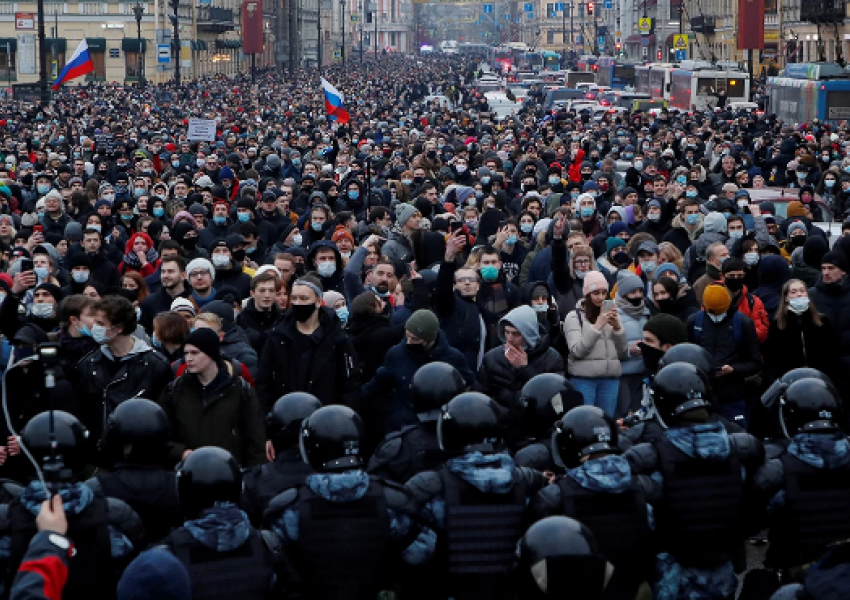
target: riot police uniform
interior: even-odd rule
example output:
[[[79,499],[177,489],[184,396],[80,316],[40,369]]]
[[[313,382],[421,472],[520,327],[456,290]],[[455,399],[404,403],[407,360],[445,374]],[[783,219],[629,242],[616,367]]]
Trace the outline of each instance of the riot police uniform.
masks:
[[[174,554],[186,568],[190,578],[194,600],[233,600],[263,600],[274,597],[291,583],[291,576],[287,574],[276,551],[275,536],[257,531],[249,523],[246,515],[235,506],[240,497],[242,484],[239,466],[229,452],[217,447],[203,447],[194,451],[186,458],[177,474],[178,494],[182,510],[189,520],[162,540],[160,545]],[[226,530],[228,535],[217,536],[217,531]]]
[[[241,504],[255,526],[259,526],[262,521],[262,515],[271,500],[280,493],[303,483],[306,477],[313,472],[312,468],[302,460],[299,445],[301,422],[323,405],[314,395],[303,392],[294,392],[283,396],[277,401],[266,418],[266,436],[274,451],[274,461],[255,467],[245,475]]]
[[[436,536],[415,523],[418,506],[409,492],[402,486],[370,476],[364,471],[360,451],[365,435],[361,419],[353,410],[340,405],[320,408],[302,422],[300,439],[303,458],[315,471],[302,485],[284,492],[272,500],[265,514],[265,522],[283,538],[286,550],[303,584],[303,597],[312,600],[372,600],[382,590],[394,589],[403,553],[414,562],[423,562],[430,558],[430,553],[412,545],[418,541],[433,548]]]
[[[551,439],[557,463],[568,470],[567,475],[545,488],[535,497],[530,506],[534,518],[563,514],[579,521],[593,532],[599,550],[615,568],[613,577],[606,589],[605,598],[616,599],[634,599],[640,586],[652,580],[653,558],[652,534],[647,504],[647,490],[651,495],[657,486],[646,476],[633,476],[627,461],[619,455],[618,428],[613,419],[596,406],[581,406],[571,410],[561,419]],[[604,472],[592,469],[605,463]]]
[[[441,407],[466,389],[466,385],[460,372],[452,366],[443,362],[434,362],[421,366],[412,377],[410,392],[413,408],[420,423],[407,426],[398,431],[390,433],[379,446],[367,465],[369,473],[403,484],[418,473],[439,467],[446,459],[448,455],[439,448],[436,432],[437,421]]]
[[[433,597],[449,597],[459,600],[513,598],[514,588],[509,576],[515,554],[515,546],[524,531],[524,516],[528,498],[537,493],[546,481],[538,471],[516,466],[503,445],[504,430],[500,418],[500,410],[493,400],[481,393],[469,392],[458,396],[446,405],[438,423],[438,437],[441,447],[456,456],[439,469],[418,474],[406,484],[427,512],[435,515],[434,524],[438,529],[439,540],[438,559],[434,565],[441,575],[429,584],[443,589],[433,591]],[[438,518],[433,509],[439,504],[443,505],[443,519]]]
[[[166,414],[158,404],[146,399],[132,399],[120,404],[107,420],[100,448],[100,462],[105,468],[85,484],[107,496],[121,499],[134,509],[142,520],[149,540],[158,541],[183,522],[182,515],[177,494],[176,475],[173,469],[163,469],[169,448],[170,428]]]
[[[62,411],[48,411],[35,416],[23,429],[21,441],[34,457],[38,457],[42,470],[52,479],[63,501],[68,524],[67,537],[74,541],[75,554],[62,595],[63,599],[87,600],[93,598],[115,599],[117,582],[122,570],[146,543],[144,528],[137,514],[124,502],[115,498],[109,498],[77,481],[85,469],[88,452],[88,432],[75,417]],[[37,534],[36,518],[42,502],[49,498],[40,481],[36,479],[8,504],[0,529],[9,539],[9,554],[5,572],[6,590],[10,589],[16,572],[27,550],[30,540]],[[55,451],[51,451],[51,439],[55,439]]]
[[[515,449],[514,458],[517,465],[531,468],[542,471],[560,471],[553,454],[551,446],[552,429],[556,422],[571,409],[583,405],[583,397],[564,376],[552,373],[543,373],[533,377],[523,387],[520,394],[520,404],[523,416],[520,430],[521,438],[511,445]]]
[[[631,449],[626,455],[634,470],[642,474],[658,473],[662,481],[662,498],[654,505],[658,550],[672,558],[664,563],[671,569],[674,563],[714,573],[717,598],[733,597],[737,584],[731,564],[754,522],[748,510],[754,504],[750,477],[763,462],[763,446],[750,434],[727,434],[721,424],[709,422],[707,377],[698,369],[689,363],[675,363],[662,368],[653,381],[651,393],[660,423],[667,428],[664,436],[653,444],[642,444]],[[683,572],[684,583],[678,585],[679,597],[687,597],[688,585],[694,585],[690,571]]]

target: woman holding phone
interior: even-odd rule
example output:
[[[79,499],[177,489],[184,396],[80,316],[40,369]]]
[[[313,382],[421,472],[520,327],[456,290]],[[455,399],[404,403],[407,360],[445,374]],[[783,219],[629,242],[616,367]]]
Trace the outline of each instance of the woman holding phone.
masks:
[[[626,358],[628,353],[627,336],[612,300],[607,300],[609,291],[607,279],[600,272],[592,271],[585,276],[583,287],[584,298],[579,301],[575,309],[567,315],[564,326],[569,351],[568,368],[571,382],[584,397],[584,404],[597,406],[613,417],[617,406],[620,377],[622,373],[621,360]]]

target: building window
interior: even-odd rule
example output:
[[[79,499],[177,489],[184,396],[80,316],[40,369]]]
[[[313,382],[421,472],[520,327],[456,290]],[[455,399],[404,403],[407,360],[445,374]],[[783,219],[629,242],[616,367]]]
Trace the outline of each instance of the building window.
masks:
[[[125,70],[127,78],[136,78],[140,77],[140,60],[145,56],[141,53],[135,52],[125,52]]]
[[[0,83],[16,79],[16,44],[11,42],[4,40],[0,40]]]
[[[551,29],[550,29],[548,30],[547,31],[547,44],[554,44],[554,41],[555,31]]]
[[[91,15],[99,15],[107,13],[107,5],[101,2],[83,2],[79,4],[80,10],[80,14]]]

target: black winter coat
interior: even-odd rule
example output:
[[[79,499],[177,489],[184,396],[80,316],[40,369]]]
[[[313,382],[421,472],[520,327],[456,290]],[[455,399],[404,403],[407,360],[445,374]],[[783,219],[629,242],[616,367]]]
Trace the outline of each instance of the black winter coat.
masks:
[[[825,284],[822,279],[813,287],[809,289],[810,302],[816,306],[819,312],[828,319],[838,336],[838,353],[845,369],[850,366],[850,277],[845,276],[841,281],[834,284]]]
[[[822,326],[815,326],[809,310],[799,316],[789,311],[785,329],[780,329],[775,320],[770,323],[767,343],[763,347],[766,382],[765,387],[791,370],[800,367],[808,367],[815,368],[823,372],[835,381],[839,375],[841,366],[838,337],[828,318],[822,317]]]
[[[163,286],[157,292],[150,295],[140,302],[141,314],[140,323],[149,334],[153,331],[153,320],[160,313],[169,311],[172,303],[176,298],[171,296]],[[190,289],[188,285],[184,285],[184,291],[179,297],[189,298],[190,294]]]
[[[351,318],[346,326],[346,331],[352,342],[360,362],[363,381],[369,381],[384,362],[387,352],[405,338],[405,324],[392,325],[387,314],[374,314],[358,315]]]
[[[273,304],[270,311],[258,311],[252,297],[238,316],[236,322],[242,329],[248,337],[249,342],[256,352],[258,356],[261,354],[269,333],[283,318],[283,312],[279,310],[276,304]]]
[[[276,400],[289,392],[302,391],[313,394],[324,404],[342,404],[358,409],[361,380],[356,353],[352,344],[347,338],[333,309],[322,307],[319,317],[320,327],[309,337],[314,347],[305,373],[299,373],[304,367],[302,357],[296,353],[296,336],[303,337],[297,330],[295,317],[287,311],[283,319],[270,334],[260,355],[257,384],[257,390],[262,414],[268,412]],[[302,374],[305,378],[306,384],[298,385]]]

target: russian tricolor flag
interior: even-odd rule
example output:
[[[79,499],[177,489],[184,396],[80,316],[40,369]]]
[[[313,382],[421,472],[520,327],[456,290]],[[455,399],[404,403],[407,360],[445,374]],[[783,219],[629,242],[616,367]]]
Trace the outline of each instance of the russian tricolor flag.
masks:
[[[52,86],[54,90],[68,81],[82,76],[94,71],[94,65],[91,59],[86,39],[83,38],[70,60],[66,65],[55,81]]]
[[[323,78],[321,78],[321,83],[325,99],[326,110],[330,119],[336,120],[341,124],[345,124],[349,122],[349,115],[344,106],[344,96],[331,84]]]

